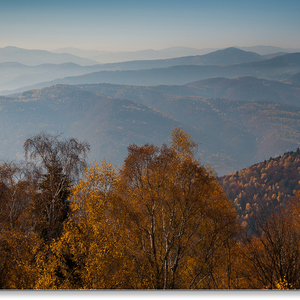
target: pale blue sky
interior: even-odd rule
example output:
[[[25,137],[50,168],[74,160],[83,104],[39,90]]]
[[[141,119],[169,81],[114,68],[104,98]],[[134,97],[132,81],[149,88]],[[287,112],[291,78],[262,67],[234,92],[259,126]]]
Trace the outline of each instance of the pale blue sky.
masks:
[[[150,0],[132,0],[128,1],[114,0],[103,1],[99,0],[53,0],[49,1],[23,0],[0,0],[0,47],[13,46],[31,49],[39,49],[52,50],[63,47],[75,47],[83,49],[91,49],[113,51],[122,51],[150,49],[161,49],[174,46],[182,46],[198,48],[223,48],[233,46],[271,45],[281,47],[300,48],[300,0],[254,0],[250,1],[236,0],[210,0],[206,1],[184,0]]]

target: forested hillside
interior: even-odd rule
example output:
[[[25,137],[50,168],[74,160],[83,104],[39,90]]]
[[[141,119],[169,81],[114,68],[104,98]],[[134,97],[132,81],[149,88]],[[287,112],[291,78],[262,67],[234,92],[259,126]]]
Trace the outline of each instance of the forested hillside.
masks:
[[[298,147],[297,151],[288,152],[281,156],[267,160],[232,174],[224,176],[218,179],[228,197],[232,200],[234,206],[241,218],[242,222],[246,225],[249,218],[256,210],[260,210],[267,207],[270,209],[279,206],[284,207],[293,196],[295,196],[295,192],[300,190],[300,150]]]
[[[67,136],[74,136],[87,141],[91,144],[92,148],[89,158],[93,161],[105,158],[115,164],[120,165],[126,155],[128,143],[144,144],[148,142],[159,145],[169,142],[169,133],[173,127],[180,127],[191,134],[194,140],[200,143],[199,154],[203,163],[211,165],[220,176],[231,173],[268,158],[277,156],[292,149],[297,149],[300,145],[300,107],[272,102],[249,102],[199,96],[203,89],[192,86],[163,86],[145,87],[101,84],[99,85],[83,85],[77,86],[59,85],[39,90],[31,90],[18,95],[0,98],[1,138],[0,152],[2,159],[13,159],[22,157],[22,142],[27,136],[45,130],[54,133],[63,133]]]
[[[202,144],[199,150],[201,159],[215,168],[219,175],[224,175],[251,165],[258,161],[277,156],[287,151],[299,148],[299,136],[298,129],[300,124],[298,120],[299,104],[298,88],[291,87],[286,84],[278,85],[278,89],[273,91],[273,99],[269,94],[268,86],[277,84],[269,81],[253,79],[250,77],[237,79],[219,79],[230,83],[227,87],[231,92],[231,99],[213,98],[210,88],[200,81],[181,86],[154,86],[146,87],[108,84],[82,85],[76,86],[81,89],[108,95],[114,97],[131,99],[157,109],[162,112],[173,117],[182,123],[201,130],[200,139],[195,136],[196,140]],[[239,92],[246,86],[255,94],[252,101],[246,101],[250,96],[245,92],[242,96]],[[218,78],[209,82],[219,82]],[[253,81],[258,83],[253,87]],[[279,102],[288,102],[283,104]]]

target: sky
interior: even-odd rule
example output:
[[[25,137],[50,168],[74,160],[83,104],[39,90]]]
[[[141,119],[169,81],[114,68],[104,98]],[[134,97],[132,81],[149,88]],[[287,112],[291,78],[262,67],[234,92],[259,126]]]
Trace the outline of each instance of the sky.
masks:
[[[253,0],[249,1],[241,0],[146,0],[83,0],[53,0],[49,1],[37,0],[0,0],[0,47],[13,46],[29,49],[53,50],[66,47],[74,47],[86,50],[90,49],[102,51],[132,51],[150,49],[160,50],[165,48],[177,46],[197,48],[224,48],[234,46],[243,47],[261,45],[269,45],[287,48],[300,48],[300,0]]]

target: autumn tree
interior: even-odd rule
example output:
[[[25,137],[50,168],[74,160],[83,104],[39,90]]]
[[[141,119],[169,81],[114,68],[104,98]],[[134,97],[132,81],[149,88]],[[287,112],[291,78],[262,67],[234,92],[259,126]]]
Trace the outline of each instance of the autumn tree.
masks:
[[[87,153],[91,147],[85,142],[80,142],[76,139],[72,138],[68,139],[60,139],[60,135],[53,135],[44,132],[29,138],[24,142],[24,147],[26,159],[34,163],[36,167],[35,169],[37,178],[37,188],[38,192],[35,197],[32,204],[32,211],[35,217],[34,229],[39,233],[43,240],[48,242],[61,235],[63,227],[63,222],[67,219],[69,211],[69,206],[67,200],[70,194],[71,185],[77,183],[80,174],[86,166]]]
[[[46,259],[38,254],[37,261],[41,269],[34,288],[85,289],[162,289],[183,288],[187,289],[206,288],[234,288],[233,282],[237,273],[234,269],[236,243],[234,237],[237,232],[237,218],[234,209],[218,184],[212,171],[205,167],[195,158],[196,146],[191,137],[180,129],[174,129],[170,146],[158,147],[146,144],[142,146],[132,145],[128,148],[128,154],[120,171],[104,161],[101,165],[95,164],[87,168],[81,180],[72,190],[69,198],[71,211],[68,219],[64,224],[64,230],[49,246],[52,254]]]
[[[199,160],[194,159],[196,143],[192,141],[191,137],[180,129],[176,128],[172,133],[171,146],[156,147],[148,144],[142,146],[132,145],[128,147],[128,155],[120,172],[120,181],[118,185],[118,189],[122,207],[122,213],[120,217],[124,223],[123,242],[128,259],[131,263],[127,273],[128,279],[128,288],[168,289],[175,288],[219,288],[224,280],[224,269],[229,270],[226,265],[225,249],[228,242],[236,232],[236,214],[231,204],[216,181],[212,171],[202,165]]]
[[[194,157],[196,145],[189,136],[180,129],[175,129],[170,147],[165,145],[158,147],[148,144],[141,146],[131,145],[128,149],[128,155],[120,171],[103,161],[100,166],[96,163],[87,169],[78,185],[73,189],[70,197],[71,211],[70,218],[65,222],[63,234],[51,245],[52,255],[40,274],[35,288],[129,289],[214,288],[232,288],[234,250],[235,242],[233,238],[237,228],[235,211],[217,183],[212,171],[205,167]]]
[[[276,289],[280,288],[289,289],[300,288],[300,235],[299,202],[300,196],[299,192],[288,204],[286,208],[277,210],[271,209],[267,214],[267,219],[261,212],[265,210],[260,208],[260,215],[256,215],[254,219],[254,224],[253,228],[254,236],[247,237],[244,249],[244,254],[246,258],[244,262],[245,269],[248,270],[248,280],[249,288],[263,288]]]
[[[32,288],[36,277],[35,266],[33,262],[34,258],[32,251],[38,242],[38,239],[31,229],[30,201],[35,192],[29,175],[30,171],[30,167],[26,164],[13,162],[5,162],[0,165],[0,254],[1,258],[0,265],[0,287],[10,289]]]
[[[36,288],[83,289],[114,289],[124,287],[122,270],[125,264],[124,258],[122,255],[122,246],[120,243],[120,231],[119,222],[115,212],[119,210],[118,199],[115,192],[118,174],[115,168],[104,160],[99,166],[96,162],[85,170],[82,178],[79,183],[72,191],[72,195],[70,199],[71,211],[71,216],[65,224],[64,232],[61,237],[52,244],[52,256],[36,284]]]
[[[12,230],[16,228],[22,228],[26,231],[26,226],[21,220],[24,215],[24,211],[29,207],[28,181],[26,180],[25,171],[24,167],[19,164],[12,162],[4,162],[0,167],[0,183],[1,187],[0,192],[0,218],[1,230],[9,229]]]

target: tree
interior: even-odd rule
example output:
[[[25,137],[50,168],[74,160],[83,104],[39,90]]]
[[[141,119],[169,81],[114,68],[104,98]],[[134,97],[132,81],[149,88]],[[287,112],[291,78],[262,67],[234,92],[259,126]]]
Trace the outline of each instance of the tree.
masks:
[[[51,255],[48,260],[38,257],[38,263],[42,266],[35,288],[118,289],[233,288],[235,244],[234,236],[237,232],[237,216],[230,202],[226,197],[211,171],[194,158],[193,150],[194,144],[190,137],[181,130],[177,130],[176,139],[171,140],[171,146],[158,147],[146,144],[142,146],[132,145],[128,147],[128,154],[121,169],[117,169],[104,161],[100,166],[95,163],[86,170],[78,185],[72,189],[70,197],[71,212],[61,235],[51,243]]]
[[[248,269],[249,287],[254,288],[285,289],[300,288],[300,235],[299,200],[299,192],[288,204],[286,208],[276,210],[272,209],[266,213],[267,219],[262,215],[256,216],[253,228],[254,236],[247,237],[244,249],[244,254],[246,258],[244,262]],[[260,209],[261,212],[265,210]]]
[[[12,162],[4,162],[0,167],[0,217],[1,231],[6,230],[12,230],[17,229],[22,230],[26,234],[29,229],[27,223],[28,216],[25,216],[27,210],[29,206],[30,192],[30,182],[26,176],[26,167],[16,163]]]
[[[72,138],[68,139],[60,140],[60,135],[53,135],[42,132],[41,133],[27,139],[24,144],[25,157],[34,163],[36,167],[37,185],[38,192],[32,203],[32,211],[35,216],[35,229],[45,241],[50,242],[51,240],[60,236],[63,228],[63,222],[67,219],[69,211],[69,206],[67,200],[69,196],[71,185],[77,183],[80,175],[86,166],[87,153],[91,147],[85,142],[80,142],[76,139]]]
[[[198,144],[194,141],[192,139],[190,135],[186,133],[180,128],[175,127],[172,131],[171,136],[171,148],[176,152],[177,156],[183,159],[186,158],[190,158],[194,159],[194,157],[197,152],[198,148]]]
[[[0,167],[0,254],[1,258],[0,265],[0,288],[14,289],[29,288],[33,287],[35,279],[35,270],[33,250],[39,241],[31,229],[30,200],[34,192],[28,172],[28,166],[20,163],[10,162],[4,162]]]
[[[120,181],[118,185],[119,196],[121,200],[122,212],[120,216],[124,223],[123,243],[131,265],[128,275],[132,288],[168,289],[173,288],[218,288],[224,280],[219,278],[218,271],[227,263],[224,251],[228,242],[236,232],[237,226],[237,216],[231,204],[216,181],[213,172],[201,165],[199,161],[194,158],[194,150],[196,145],[187,134],[180,129],[175,129],[172,134],[171,147],[164,146],[158,147],[147,144],[142,146],[132,145],[128,147],[128,155],[120,172]]]
[[[119,224],[115,211],[118,207],[118,200],[115,194],[115,187],[117,183],[117,172],[113,166],[104,161],[99,165],[95,163],[85,170],[83,177],[78,184],[72,191],[71,202],[71,215],[65,226],[62,236],[52,244],[52,256],[49,262],[45,266],[36,284],[36,288],[83,289],[108,289],[124,287],[124,283],[122,283],[122,267],[125,263],[122,253],[122,246],[119,242],[120,238],[119,233],[120,233]]]

